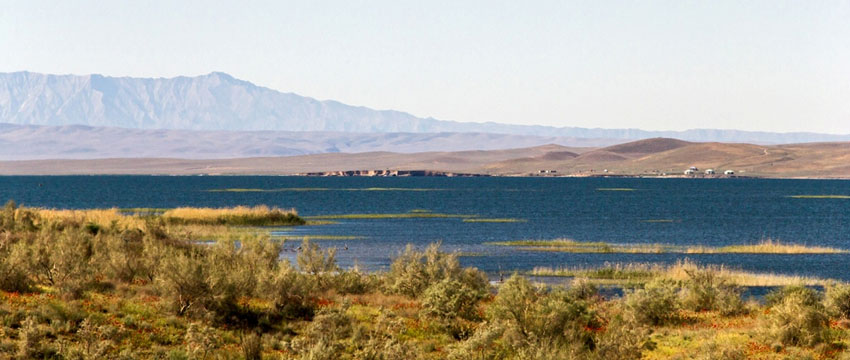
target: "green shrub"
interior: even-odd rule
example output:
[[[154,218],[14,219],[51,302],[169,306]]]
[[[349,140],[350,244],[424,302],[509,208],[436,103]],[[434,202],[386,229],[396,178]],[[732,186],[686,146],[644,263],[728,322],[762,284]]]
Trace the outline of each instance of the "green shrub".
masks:
[[[317,246],[305,238],[302,243],[301,247],[296,259],[298,266],[301,271],[311,275],[317,280],[319,286],[325,289],[331,285],[329,279],[338,269],[335,259],[336,248],[331,248],[324,251]]]
[[[765,297],[766,306],[770,307],[782,303],[785,298],[793,295],[806,306],[814,306],[820,304],[823,300],[823,296],[821,293],[803,285],[790,285],[770,292]]]
[[[646,284],[644,288],[628,293],[623,300],[623,305],[628,316],[639,324],[651,325],[655,326],[668,324],[675,321],[679,318],[678,312],[681,306],[677,292],[677,285],[675,281],[664,279],[655,279]]]
[[[826,303],[827,309],[832,316],[844,319],[850,319],[850,285],[844,284],[834,284],[826,288]]]
[[[374,291],[380,287],[381,278],[375,274],[363,273],[356,265],[354,268],[337,273],[332,279],[332,283],[331,287],[339,294],[363,294]]]
[[[392,263],[389,272],[385,275],[386,287],[389,292],[414,297],[420,295],[430,286],[445,279],[454,279],[475,290],[486,290],[488,285],[486,275],[476,269],[465,269],[460,266],[456,255],[441,252],[439,242],[428,246],[424,252],[415,250],[412,245],[408,245],[404,251]]]
[[[476,305],[487,294],[479,289],[474,289],[463,283],[457,280],[449,279],[445,279],[430,286],[421,297],[423,309],[422,313],[426,316],[447,320],[458,318],[473,320],[480,317],[476,312]]]
[[[318,287],[317,283],[314,277],[306,275],[297,271],[290,265],[288,261],[283,261],[278,264],[276,269],[267,277],[261,283],[260,295],[265,298],[273,302],[279,314],[287,318],[306,317],[312,316],[314,310],[316,306],[316,302]]]
[[[514,351],[526,351],[530,348],[553,346],[569,349],[569,353],[578,352],[585,352],[595,348],[594,340],[591,333],[592,329],[601,327],[598,317],[590,308],[586,301],[576,299],[567,292],[561,290],[544,293],[537,289],[523,276],[513,275],[499,287],[499,291],[487,310],[487,315],[489,322],[501,324],[505,331],[502,339]]]
[[[692,271],[687,271],[689,278],[684,284],[682,291],[682,304],[684,308],[695,311],[718,311],[723,315],[732,315],[740,313],[744,310],[744,304],[741,298],[741,288],[729,283],[726,279],[720,278],[712,270],[696,270]]]
[[[83,291],[94,283],[94,270],[92,263],[94,252],[91,235],[86,234],[77,228],[69,227],[61,229],[55,223],[42,229],[37,235],[25,241],[19,241],[13,247],[9,257],[10,261],[21,265],[41,283],[53,286],[64,296],[74,298],[81,296]]]
[[[813,296],[807,291],[802,291],[797,288],[786,292],[779,302],[771,306],[762,326],[762,332],[771,341],[776,341],[784,345],[801,346],[812,346],[829,341],[830,336],[829,329],[829,320],[824,307],[820,302],[812,302]]]

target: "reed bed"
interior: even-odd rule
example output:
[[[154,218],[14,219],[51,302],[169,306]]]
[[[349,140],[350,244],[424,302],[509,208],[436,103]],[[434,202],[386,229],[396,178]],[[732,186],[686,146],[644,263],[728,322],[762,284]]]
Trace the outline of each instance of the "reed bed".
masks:
[[[254,226],[273,226],[302,225],[306,223],[293,208],[287,210],[265,206],[248,207],[244,206],[229,208],[191,208],[185,207],[168,210],[161,215],[167,223],[183,225],[190,224],[207,225],[231,225]]]
[[[550,251],[580,253],[668,253],[701,254],[740,253],[755,254],[835,254],[848,253],[848,250],[830,247],[783,243],[777,240],[767,239],[755,244],[733,245],[717,247],[705,246],[681,246],[665,244],[614,244],[602,242],[584,242],[567,239],[556,239],[554,240],[526,240],[495,242],[487,243],[491,245],[517,247],[524,250],[537,251]]]
[[[670,265],[651,263],[619,263],[609,264],[599,267],[536,267],[528,274],[536,276],[575,277],[597,283],[638,285],[656,278],[666,278],[683,281],[691,278],[689,274],[698,271],[711,271],[718,277],[726,279],[731,283],[742,286],[788,286],[792,285],[823,286],[835,282],[831,280],[803,276],[766,273],[757,273],[731,268],[721,265],[700,265],[690,260],[686,259]]]
[[[34,210],[42,221],[49,221],[72,222],[82,224],[95,224],[102,227],[109,226],[113,224],[126,227],[138,228],[144,225],[144,221],[136,217],[124,215],[118,208],[104,209],[68,210],[47,209],[35,208]]]

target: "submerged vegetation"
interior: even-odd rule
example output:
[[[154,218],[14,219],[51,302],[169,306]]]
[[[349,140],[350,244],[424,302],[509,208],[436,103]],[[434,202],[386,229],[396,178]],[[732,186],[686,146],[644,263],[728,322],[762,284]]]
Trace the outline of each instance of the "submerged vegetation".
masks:
[[[165,214],[136,216],[117,210],[49,210],[17,207],[10,201],[0,215],[0,358],[29,359],[608,359],[702,358],[706,359],[779,358],[845,358],[850,335],[850,285],[824,282],[825,293],[795,284],[768,295],[765,305],[741,300],[741,287],[750,281],[727,269],[682,263],[667,267],[656,265],[623,265],[600,269],[559,269],[565,274],[582,274],[568,287],[546,288],[516,273],[494,287],[480,270],[461,267],[457,254],[442,252],[438,243],[421,250],[410,246],[396,255],[388,271],[372,273],[337,266],[334,249],[324,249],[304,240],[293,262],[280,259],[283,242],[268,235],[239,230],[243,224],[262,217],[261,210],[182,210],[169,220]],[[592,279],[639,279],[622,297],[603,299]],[[229,234],[201,244],[204,236],[219,231]],[[232,214],[250,214],[249,220]]]
[[[585,242],[568,239],[557,239],[555,240],[524,240],[497,242],[489,242],[490,245],[517,247],[524,250],[539,251],[551,251],[581,253],[668,253],[701,254],[741,253],[760,254],[833,254],[848,253],[848,250],[829,247],[799,245],[801,244],[788,244],[768,239],[755,244],[741,245],[733,245],[717,247],[701,246],[684,246],[664,244],[614,244],[602,242]]]

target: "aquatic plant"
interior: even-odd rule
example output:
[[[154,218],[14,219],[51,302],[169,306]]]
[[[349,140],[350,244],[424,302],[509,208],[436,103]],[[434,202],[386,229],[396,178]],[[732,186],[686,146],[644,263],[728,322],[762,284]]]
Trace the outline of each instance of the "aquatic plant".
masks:
[[[231,208],[177,208],[166,211],[161,216],[167,222],[173,224],[200,224],[223,225],[268,226],[295,225],[302,225],[306,223],[297,213],[294,209],[285,210],[277,208],[270,208],[266,206],[259,206],[251,207],[240,206]]]

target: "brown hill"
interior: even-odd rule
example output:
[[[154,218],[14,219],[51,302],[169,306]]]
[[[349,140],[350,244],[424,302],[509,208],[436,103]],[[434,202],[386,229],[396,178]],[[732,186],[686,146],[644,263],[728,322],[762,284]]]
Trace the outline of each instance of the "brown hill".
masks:
[[[721,174],[725,170],[734,170],[737,175],[765,177],[793,177],[850,178],[850,142],[797,144],[766,146],[749,144],[709,143],[697,143],[658,138],[638,141],[599,149],[571,148],[555,145],[516,149],[489,151],[436,152],[405,154],[387,152],[374,152],[349,154],[335,153],[286,157],[268,157],[208,160],[154,159],[49,160],[0,162],[0,174],[279,174],[353,170],[427,170],[498,175],[537,175],[542,170],[554,170],[556,175],[589,176],[597,175],[682,176],[684,170],[694,165],[702,171],[710,168]]]

